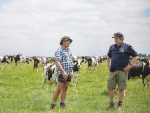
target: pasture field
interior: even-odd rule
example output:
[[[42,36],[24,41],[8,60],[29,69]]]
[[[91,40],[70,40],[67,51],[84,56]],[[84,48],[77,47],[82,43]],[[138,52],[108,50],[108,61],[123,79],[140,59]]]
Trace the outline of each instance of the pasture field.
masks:
[[[56,88],[56,84],[52,84],[52,93],[50,93],[49,84],[44,84],[42,92],[40,90],[42,81],[43,73],[43,68],[39,67],[39,72],[33,71],[33,62],[30,62],[30,64],[19,64],[17,68],[13,63],[11,70],[9,65],[7,64],[4,65],[4,70],[1,70],[0,66],[0,113],[56,113],[58,112],[65,113],[114,113],[118,112],[116,109],[117,108],[118,96],[115,90],[115,99],[116,103],[115,108],[107,111],[103,109],[109,105],[109,99],[107,87],[107,83],[109,75],[106,62],[101,63],[98,67],[97,71],[92,71],[87,68],[87,64],[83,63],[80,70],[80,74],[77,81],[77,86],[73,87],[71,82],[69,86],[66,101],[66,109],[64,110],[59,108],[60,96],[56,103],[57,107],[53,110],[49,110],[50,105],[52,101],[53,95]],[[125,113],[150,113],[150,93],[147,89],[147,85],[144,90],[143,88],[142,79],[138,79],[134,80],[129,80],[124,99],[123,104],[123,109],[119,112]]]

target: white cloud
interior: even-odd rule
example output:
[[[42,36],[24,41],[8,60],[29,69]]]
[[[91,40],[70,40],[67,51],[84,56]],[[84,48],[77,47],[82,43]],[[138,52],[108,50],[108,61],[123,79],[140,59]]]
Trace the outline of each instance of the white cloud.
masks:
[[[146,9],[150,8],[150,1],[148,0],[141,1],[141,0],[104,0],[55,0],[56,1],[48,0],[30,0],[23,1],[17,0],[13,0],[2,5],[0,9],[0,39],[2,43],[0,45],[1,55],[10,54],[16,54],[21,53],[25,56],[31,56],[35,55],[44,56],[54,56],[54,54],[59,45],[60,38],[65,35],[69,36],[74,40],[70,47],[73,54],[78,55],[106,55],[110,45],[114,43],[114,40],[111,38],[114,32],[118,32],[119,31],[123,33],[125,37],[125,42],[131,44],[135,49],[139,53],[143,53],[150,54],[148,50],[150,47],[149,43],[150,29],[150,17],[140,17],[141,12]],[[5,47],[5,49],[1,48]]]

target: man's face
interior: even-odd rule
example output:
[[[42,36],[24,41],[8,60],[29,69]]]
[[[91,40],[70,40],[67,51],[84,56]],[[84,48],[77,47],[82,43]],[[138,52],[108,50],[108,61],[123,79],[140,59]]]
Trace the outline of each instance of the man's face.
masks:
[[[63,41],[63,45],[66,47],[69,47],[70,43],[70,39],[69,39],[65,41]]]
[[[116,44],[119,45],[122,43],[122,39],[118,38],[114,38]]]

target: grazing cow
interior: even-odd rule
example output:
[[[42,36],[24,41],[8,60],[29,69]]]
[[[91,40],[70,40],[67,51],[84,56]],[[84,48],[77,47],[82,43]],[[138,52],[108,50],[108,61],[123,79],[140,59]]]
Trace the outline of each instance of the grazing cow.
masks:
[[[3,67],[4,63],[8,63],[7,58],[3,56],[0,56],[0,62],[2,70],[3,70]]]
[[[77,78],[78,78],[81,66],[81,64],[84,60],[81,61],[79,58],[76,62],[74,59],[73,64],[73,76],[72,80],[73,82],[73,86],[76,86]]]
[[[29,65],[29,58],[27,57],[20,57],[20,63],[28,63]]]
[[[95,66],[97,71],[98,62],[98,58],[97,57],[93,57],[95,58],[92,58],[91,67],[91,72],[92,70],[92,65],[94,68],[95,71]]]
[[[143,62],[137,62],[133,64],[129,70],[128,76],[128,80],[131,79],[141,78],[142,76],[143,85],[143,89],[145,86],[146,82],[146,78],[148,75],[149,73],[150,75],[150,69],[148,68],[150,68],[149,64],[150,64],[148,60],[147,60]],[[149,76],[147,79],[148,81]]]
[[[8,56],[9,63],[10,65],[10,69],[11,67],[11,65],[14,61],[17,67],[17,62],[20,62],[20,54],[17,55],[15,55],[11,56],[13,55]]]
[[[44,84],[44,83],[48,83],[50,86],[50,93],[51,91],[51,87],[53,83],[57,82],[56,71],[56,65],[54,64],[47,64],[47,66],[44,66],[44,72],[41,86],[41,92]]]
[[[34,58],[34,62],[33,73],[35,68],[37,69],[37,73],[38,71],[38,67],[43,67],[47,65],[48,62],[49,64],[49,60],[46,60],[46,58]]]

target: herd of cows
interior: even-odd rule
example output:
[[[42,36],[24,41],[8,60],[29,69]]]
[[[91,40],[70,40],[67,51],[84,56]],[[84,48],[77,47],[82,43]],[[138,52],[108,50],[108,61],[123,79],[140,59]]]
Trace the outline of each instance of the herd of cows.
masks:
[[[17,55],[11,55],[7,57],[3,56],[0,56],[1,69],[3,70],[3,67],[5,63],[6,63],[10,64],[10,68],[11,68],[11,64],[14,63],[15,63],[17,67],[17,63],[28,63],[29,65],[29,61],[35,60],[34,61],[33,72],[36,67],[36,71],[38,72],[38,67],[43,67],[44,71],[41,87],[41,91],[42,90],[44,83],[48,83],[50,86],[50,93],[51,91],[51,87],[53,83],[57,82],[56,72],[56,68],[55,59],[54,57],[48,58],[41,57],[37,58],[37,57],[32,58],[28,57],[23,57],[19,54]],[[129,70],[128,75],[128,79],[142,78],[143,84],[143,89],[145,86],[147,80],[147,87],[149,91],[150,77],[150,62],[149,58],[139,58],[139,61],[133,64]],[[88,56],[82,56],[82,59],[80,59],[76,56],[74,55],[72,56],[73,66],[73,73],[74,71],[72,82],[73,80],[73,86],[76,86],[77,78],[78,78],[81,66],[81,62],[82,64],[83,62],[88,64],[88,68],[90,67],[92,72],[92,67],[94,67],[94,70],[97,70],[98,65],[104,61],[108,62],[107,61],[107,58],[104,58],[97,56],[92,57]]]

